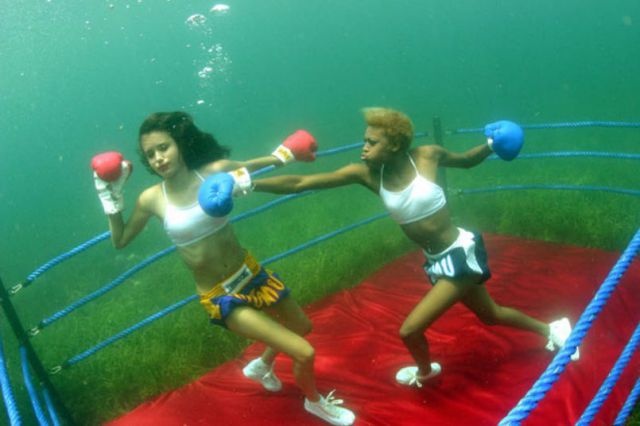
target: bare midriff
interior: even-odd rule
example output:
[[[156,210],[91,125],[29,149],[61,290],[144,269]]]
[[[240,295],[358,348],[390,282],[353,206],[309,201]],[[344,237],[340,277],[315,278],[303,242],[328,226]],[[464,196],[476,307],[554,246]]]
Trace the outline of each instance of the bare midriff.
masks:
[[[458,229],[453,225],[448,208],[445,206],[433,214],[414,222],[400,225],[405,234],[427,252],[435,254],[443,251],[449,247],[455,241],[458,236]]]
[[[193,244],[177,248],[180,255],[192,273],[199,293],[206,293],[216,284],[234,274],[243,264],[245,257],[245,251],[240,245],[230,223],[220,230]]]

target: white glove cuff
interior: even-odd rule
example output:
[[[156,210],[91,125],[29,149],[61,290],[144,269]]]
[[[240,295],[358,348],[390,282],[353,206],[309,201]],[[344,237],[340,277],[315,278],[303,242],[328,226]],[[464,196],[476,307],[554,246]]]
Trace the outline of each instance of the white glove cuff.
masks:
[[[488,139],[487,137],[487,144],[492,151],[493,151],[493,138],[489,137]]]
[[[242,196],[246,195],[252,191],[253,187],[250,174],[247,168],[243,167],[229,172],[234,180],[235,184],[233,190],[233,196]]]
[[[122,172],[120,176],[116,181],[108,182],[100,178],[94,170],[94,184],[105,213],[110,215],[120,213],[124,208],[123,186],[130,175],[132,170],[130,163],[126,161],[122,161]]]
[[[124,209],[124,199],[122,194],[116,194],[111,191],[104,191],[99,193],[99,197],[103,207],[105,214],[111,215],[119,213]]]
[[[270,154],[274,156],[284,164],[291,163],[289,162],[295,161],[295,157],[291,150],[285,146],[281,145],[274,151]]]

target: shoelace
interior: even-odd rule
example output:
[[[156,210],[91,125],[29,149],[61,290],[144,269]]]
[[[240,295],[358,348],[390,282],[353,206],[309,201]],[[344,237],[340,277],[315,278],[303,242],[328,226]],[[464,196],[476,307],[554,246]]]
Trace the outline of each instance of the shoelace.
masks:
[[[551,326],[548,338],[548,341],[545,347],[547,350],[552,351],[559,349],[564,345],[564,342],[560,341],[558,338],[559,342],[554,342],[554,335],[558,334],[560,332],[552,326]]]
[[[262,377],[262,379],[263,381],[274,380],[273,369],[271,368],[270,370],[265,373]]]
[[[409,385],[412,386],[414,385],[418,387],[418,388],[422,388],[423,386],[422,382],[418,380],[417,371],[416,374],[413,375],[409,381]]]
[[[341,399],[337,399],[333,397],[334,392],[335,394],[335,390],[334,388],[325,398],[324,396],[324,401],[327,405],[336,407],[337,406],[343,404],[344,401]]]
[[[550,351],[554,351],[555,350],[555,346],[551,338],[550,337],[545,347],[546,349]]]

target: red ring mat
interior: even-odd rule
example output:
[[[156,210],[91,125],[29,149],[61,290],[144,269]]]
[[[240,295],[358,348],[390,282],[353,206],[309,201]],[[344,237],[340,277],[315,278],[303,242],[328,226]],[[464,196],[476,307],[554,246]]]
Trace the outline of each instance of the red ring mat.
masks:
[[[421,389],[405,388],[394,383],[395,371],[412,362],[398,336],[398,329],[405,316],[430,287],[421,268],[423,261],[421,252],[413,252],[385,266],[354,288],[342,291],[305,308],[315,327],[308,338],[316,349],[316,371],[318,388],[323,394],[337,388],[336,396],[357,414],[356,425],[496,425],[525,394],[551,361],[553,354],[544,349],[545,339],[533,334],[498,326],[486,326],[462,305],[456,305],[427,330],[433,358],[441,363],[443,371],[438,381]],[[568,315],[574,324],[619,257],[618,253],[504,236],[485,235],[493,277],[486,285],[498,304],[515,307],[546,322]],[[265,392],[259,384],[245,379],[241,372],[243,365],[261,352],[263,345],[253,343],[241,358],[225,363],[194,382],[168,393],[158,396],[108,424],[112,426],[259,425],[325,425],[303,409],[303,396],[294,383],[289,358],[279,354],[275,369],[284,386],[277,394]],[[594,396],[640,320],[640,262],[635,260],[584,340],[579,361],[570,365],[523,425],[546,425],[574,424]],[[611,425],[640,373],[640,355],[636,353],[592,425]]]

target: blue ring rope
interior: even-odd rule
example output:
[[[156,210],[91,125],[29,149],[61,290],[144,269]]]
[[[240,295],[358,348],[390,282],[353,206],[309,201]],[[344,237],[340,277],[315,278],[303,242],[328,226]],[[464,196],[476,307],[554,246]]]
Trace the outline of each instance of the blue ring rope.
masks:
[[[162,257],[174,251],[176,247],[171,247],[148,258],[141,263],[128,270],[106,285],[82,298],[60,311],[41,321],[38,326],[31,329],[30,334],[34,334],[89,302],[103,295],[123,283],[126,279]],[[509,185],[482,189],[468,189],[455,191],[458,194],[472,194],[510,190],[552,189],[560,190],[601,191],[629,195],[640,196],[640,190],[623,189],[587,186],[553,185]],[[286,195],[261,206],[240,214],[230,220],[233,222],[244,219],[260,213],[276,205],[294,198],[312,193],[312,191],[302,193]],[[575,153],[547,153],[543,154],[532,154],[537,158],[544,156],[572,155]],[[616,153],[595,153],[608,156],[613,155],[619,155]],[[635,157],[640,158],[640,155],[632,155]],[[580,153],[590,155],[594,153]],[[262,169],[254,174],[261,173]],[[625,154],[625,158],[629,155]]]
[[[28,370],[29,363],[27,358],[26,349],[21,345],[19,349],[22,369],[23,379],[32,408],[40,426],[49,426],[50,423],[43,410],[36,391],[31,379],[31,376]]]
[[[487,193],[503,191],[520,190],[561,190],[584,191],[608,192],[625,195],[640,196],[640,190],[621,188],[617,188],[598,186],[561,185],[552,185],[531,184],[527,185],[503,185],[486,188],[460,189],[453,190],[454,194],[463,195],[470,195],[482,193]]]
[[[316,153],[316,158],[337,154],[348,151],[354,149],[362,147],[365,141],[360,141],[350,144],[344,145],[339,147],[323,150]],[[278,167],[271,165],[273,166],[267,166],[251,173],[251,177],[257,177],[268,172],[275,170]],[[414,138],[419,138],[428,136],[428,132],[417,132],[414,134]]]
[[[588,157],[621,159],[640,160],[640,154],[639,154],[607,152],[591,151],[561,151],[557,152],[535,153],[521,154],[516,158],[519,160],[533,159],[550,158]],[[494,160],[501,160],[497,155],[493,154],[487,159]]]
[[[517,158],[519,160],[536,159],[553,158],[551,159],[564,158],[609,158],[627,160],[640,160],[640,154],[639,154],[607,152],[593,151],[560,151],[556,152],[535,153],[523,154],[519,154]],[[505,161],[495,154],[491,154],[486,160],[496,160]]]
[[[128,328],[108,338],[91,348],[69,359],[62,364],[61,364],[60,368],[65,368],[73,365],[85,359],[111,344],[129,335],[135,331],[147,325],[156,320],[196,299],[197,295],[194,294],[161,310]],[[54,367],[54,371],[59,368]]]
[[[269,264],[295,253],[327,240],[336,236],[372,222],[389,215],[387,213],[382,213],[344,227],[308,241],[291,249],[264,260],[263,264]]]
[[[547,368],[517,405],[500,421],[499,425],[519,425],[537,405],[555,383],[569,362],[571,356],[584,338],[592,323],[600,312],[629,266],[640,249],[640,229],[639,229],[598,290],[580,317],[575,327],[566,342],[565,346],[561,348]]]
[[[560,151],[556,152],[533,153],[525,154],[519,154],[517,160],[539,159],[550,158],[554,159],[561,158],[583,158],[587,157],[620,159],[625,160],[640,160],[640,154],[593,151]],[[486,160],[494,160],[505,161],[495,154],[491,154]]]
[[[81,244],[75,248],[67,252],[62,254],[41,266],[31,273],[24,282],[13,291],[14,293],[20,290],[22,287],[30,284],[43,273],[51,268],[96,244],[110,237],[110,232],[107,231]],[[317,157],[321,157],[336,154],[361,147],[364,142],[358,142],[317,152]],[[561,123],[553,125],[533,125],[523,126],[526,128],[532,128],[542,126],[546,126],[546,128],[563,127],[570,123]],[[268,172],[274,170],[276,166],[269,166],[257,171],[252,174],[258,176]],[[482,129],[459,129],[454,133],[468,133],[482,131]],[[526,154],[518,156],[520,158],[539,158],[543,154]],[[614,122],[575,122],[573,127],[584,127],[584,123],[616,123]],[[428,132],[418,132],[413,136],[417,138],[428,136]],[[624,156],[619,158],[629,158],[638,159],[632,154],[617,154]],[[620,124],[636,124],[640,125],[640,123],[617,123]],[[608,155],[601,155],[609,157],[616,154],[609,153]],[[588,156],[599,156],[596,152]],[[494,155],[489,159],[495,159],[498,157]],[[567,157],[573,155],[563,155]],[[624,157],[626,155],[631,157]]]
[[[107,232],[100,235],[69,252],[58,257],[39,268],[27,277],[27,285],[45,271],[78,252],[85,250],[84,244],[95,244],[109,237],[110,233]],[[522,128],[550,128],[573,127],[586,127],[590,126],[613,127],[640,127],[640,123],[601,122],[580,122],[578,123],[560,123],[549,125],[526,125]],[[591,190],[611,190],[627,194],[631,191],[632,195],[637,195],[635,191],[618,190],[610,188],[595,187]],[[582,153],[581,156],[589,156],[612,157],[611,153]],[[538,158],[552,156],[548,154],[531,154],[527,155],[522,155],[521,158]],[[631,154],[615,154],[615,158],[626,158],[637,159],[638,156]],[[338,148],[336,152],[341,152],[361,146],[361,142],[349,146],[344,149]],[[576,156],[576,153],[556,153],[556,156]],[[481,131],[484,129],[461,129],[456,133],[462,133],[466,131]],[[554,189],[575,189],[565,186],[555,186]],[[322,155],[322,153],[317,154]]]
[[[197,299],[198,295],[192,295],[154,314],[101,342],[93,347],[86,350],[81,353],[70,358],[59,366],[52,369],[54,371],[59,371],[60,369],[69,367],[83,360],[116,341],[127,336],[133,332],[170,313],[180,308],[190,302]],[[305,243],[299,245],[285,252],[288,255],[301,251],[330,238],[346,232],[386,216],[388,215],[384,213],[360,221],[323,235]],[[282,255],[278,255],[265,260],[261,264],[265,266],[283,257]]]
[[[640,122],[629,122],[607,121],[581,121],[577,122],[546,123],[536,124],[530,124],[522,126],[525,129],[548,129],[571,128],[597,127],[612,128],[640,128]]]
[[[86,250],[92,246],[110,237],[110,232],[106,231],[81,244],[69,251],[60,255],[39,267],[29,275],[23,283],[21,287],[26,286],[30,284],[43,273],[64,261]],[[363,142],[354,143],[335,148],[325,150],[317,152],[316,157],[322,157],[336,154],[361,147]],[[252,173],[252,176],[258,176],[271,171],[275,169],[275,166],[268,166]],[[417,132],[414,136],[415,138],[426,137],[429,132]],[[16,291],[20,289],[19,287]]]
[[[112,290],[121,284],[133,275],[158,260],[176,250],[176,246],[171,246],[153,255],[126,271],[104,286],[69,305],[63,309],[44,319],[39,322],[38,326],[30,329],[30,335],[34,335],[44,328],[48,326],[79,308]],[[255,215],[274,206],[290,200],[311,194],[312,190],[297,194],[292,194],[280,197],[254,209],[242,213],[232,218],[230,221],[235,222]]]
[[[177,247],[173,246],[161,251],[147,258],[133,267],[124,272],[111,282],[95,291],[79,299],[65,308],[40,321],[37,328],[38,331],[48,326],[89,302],[105,294],[120,285],[127,279],[136,273],[163,257],[175,251]],[[36,329],[32,329],[31,333],[33,335]]]
[[[636,402],[640,396],[640,377],[636,382],[623,406],[619,413],[614,422],[614,426],[622,426],[626,424],[626,421],[631,412],[634,407]]]
[[[54,426],[60,426],[61,423],[58,415],[56,411],[55,406],[48,391],[46,387],[43,387],[42,390],[43,397],[48,410],[49,415]]]
[[[540,124],[531,124],[519,125],[524,129],[536,130],[545,129],[574,128],[593,127],[620,128],[640,128],[640,122],[628,122],[606,121],[581,121],[579,122],[544,123]],[[452,130],[451,133],[454,134],[483,133],[484,131],[484,127],[480,128],[463,128]]]
[[[631,338],[625,347],[622,353],[614,365],[607,377],[590,403],[576,423],[577,426],[588,426],[593,420],[595,416],[599,411],[614,387],[622,373],[630,361],[640,342],[640,324],[638,324]]]
[[[6,410],[11,426],[18,426],[22,424],[21,416],[17,408],[17,406],[11,383],[9,378],[4,355],[4,350],[1,335],[0,337],[0,387]]]
[[[90,239],[67,252],[62,254],[47,262],[28,275],[23,285],[24,286],[28,285],[45,272],[55,266],[79,253],[84,251],[96,244],[109,238],[111,234],[108,230]]]

